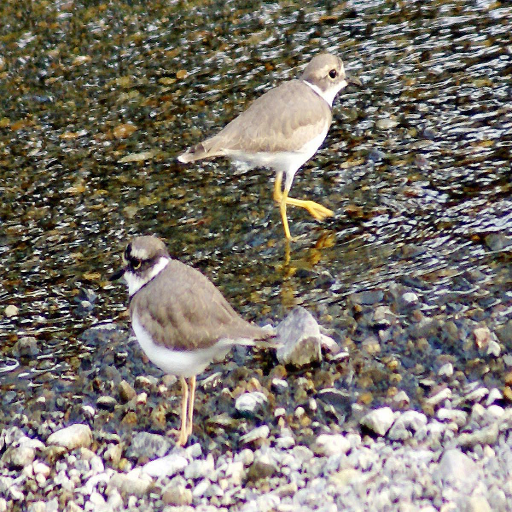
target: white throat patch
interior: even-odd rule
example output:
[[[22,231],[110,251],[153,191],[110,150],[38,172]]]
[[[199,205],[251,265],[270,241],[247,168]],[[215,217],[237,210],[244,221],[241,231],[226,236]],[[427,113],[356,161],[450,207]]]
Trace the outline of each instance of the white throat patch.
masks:
[[[322,91],[317,85],[312,84],[305,80],[302,81],[306,84],[322,98],[328,103],[331,108],[334,100],[334,99],[339,91],[347,86],[348,84],[346,80],[341,81],[336,88],[332,88],[325,90],[327,91]]]
[[[141,276],[129,271],[125,272],[124,277],[128,285],[129,295],[131,297],[141,288],[160,273],[167,265],[169,263],[169,259],[162,256],[148,272],[142,276]]]

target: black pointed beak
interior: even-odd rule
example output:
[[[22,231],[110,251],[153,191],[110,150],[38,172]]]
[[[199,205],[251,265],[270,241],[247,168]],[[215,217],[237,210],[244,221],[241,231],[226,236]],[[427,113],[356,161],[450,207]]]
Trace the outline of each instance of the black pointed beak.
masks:
[[[113,281],[119,280],[123,276],[125,272],[125,268],[123,267],[117,271],[108,278],[108,280],[112,282]]]
[[[351,84],[359,87],[363,87],[361,86],[363,85],[361,81],[358,77],[348,75],[347,77],[346,75],[346,80],[349,85]]]

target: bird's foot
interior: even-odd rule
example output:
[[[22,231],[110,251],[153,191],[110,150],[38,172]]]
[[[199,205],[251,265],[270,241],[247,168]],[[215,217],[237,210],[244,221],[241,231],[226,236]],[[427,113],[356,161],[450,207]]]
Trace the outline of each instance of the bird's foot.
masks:
[[[333,217],[335,212],[313,201],[309,200],[303,200],[287,197],[285,202],[290,205],[295,206],[301,207],[305,209],[317,220],[322,221],[329,217]]]

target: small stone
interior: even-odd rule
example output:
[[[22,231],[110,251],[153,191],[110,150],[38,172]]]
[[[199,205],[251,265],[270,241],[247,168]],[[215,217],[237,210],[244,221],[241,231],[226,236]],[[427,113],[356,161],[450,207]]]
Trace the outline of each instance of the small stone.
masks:
[[[491,339],[491,330],[487,327],[476,328],[473,332],[474,338],[475,336],[475,341],[476,345],[479,350],[486,348],[489,343]]]
[[[387,407],[384,407],[374,410],[367,414],[360,420],[360,424],[365,427],[379,435],[384,436],[388,431],[393,423],[394,419],[394,414],[391,408]]]
[[[449,449],[444,452],[438,466],[438,477],[444,482],[448,484],[458,484],[473,483],[478,479],[478,475],[476,465],[470,458],[458,449]]]
[[[153,482],[150,476],[142,472],[141,468],[137,468],[127,473],[115,473],[110,480],[107,486],[106,493],[108,496],[114,489],[122,494],[140,496],[142,496],[146,494],[152,486]]]
[[[345,436],[338,434],[320,434],[317,438],[313,446],[313,451],[316,455],[325,456],[339,455],[346,454],[350,450],[351,446],[350,441]]]
[[[126,452],[126,456],[132,458],[145,458],[150,460],[159,457],[164,457],[171,447],[171,443],[167,437],[147,432],[139,432],[134,435]]]
[[[215,464],[211,453],[204,459],[199,459],[193,461],[184,468],[184,477],[187,479],[197,480],[201,478],[207,477],[213,473]]]
[[[11,304],[6,307],[4,311],[5,316],[9,318],[16,316],[19,314],[19,308],[14,305]]]
[[[110,462],[115,466],[117,466],[121,459],[123,448],[121,444],[110,444],[107,449],[103,455],[105,461]]]
[[[38,461],[35,461],[33,465],[33,470],[34,474],[41,474],[45,477],[47,477],[50,475],[51,469],[48,465],[42,462]]]
[[[410,401],[410,399],[405,391],[401,390],[392,397],[392,401],[395,406],[398,407],[403,408],[408,405],[409,405]]]
[[[119,384],[118,388],[118,392],[122,403],[127,403],[137,396],[135,389],[125,380],[122,380]]]
[[[273,391],[277,393],[283,393],[290,388],[287,381],[283,379],[279,379],[275,378],[272,381],[271,386]]]
[[[261,392],[256,391],[254,392],[244,393],[237,398],[235,402],[235,409],[241,414],[245,416],[253,416],[261,412],[263,408],[268,401],[265,395]]]
[[[240,441],[243,444],[248,444],[254,442],[260,441],[268,438],[270,434],[270,430],[267,425],[263,425],[252,430],[245,435],[241,436]]]
[[[188,466],[189,462],[185,457],[175,453],[170,453],[169,455],[153,460],[143,466],[143,471],[149,475],[156,478],[165,476],[172,477],[177,474],[180,473]]]
[[[46,502],[44,501],[37,501],[32,503],[31,503],[27,509],[27,512],[46,512]]]
[[[490,391],[486,401],[486,406],[488,406],[495,403],[495,402],[503,400],[503,395],[501,391],[497,388],[492,388]]]
[[[34,461],[35,457],[35,451],[32,447],[22,445],[22,446],[8,448],[2,457],[2,462],[6,464],[10,469],[20,469],[30,465]]]
[[[275,463],[271,461],[269,457],[265,455],[260,455],[253,463],[249,468],[247,473],[247,477],[248,481],[255,482],[261,479],[266,479],[271,477],[279,470]]]
[[[441,377],[447,377],[449,378],[453,376],[454,371],[453,364],[451,363],[446,363],[439,369],[438,374]]]
[[[410,438],[421,428],[427,424],[427,418],[425,414],[412,410],[401,413],[394,423],[389,432],[387,437],[392,440],[405,440]]]
[[[77,504],[73,501],[69,501],[66,506],[65,511],[66,512],[83,512],[83,508],[82,508]]]
[[[66,448],[66,449],[71,450],[82,447],[88,448],[92,443],[92,433],[89,426],[84,424],[75,424],[59,430],[50,435],[47,440],[47,444]]]
[[[18,340],[18,341],[13,347],[12,352],[14,357],[30,357],[38,355],[40,352],[36,338],[30,336],[28,337],[24,337]]]
[[[162,500],[165,504],[170,505],[179,506],[192,505],[192,491],[184,486],[178,485],[177,486],[171,483],[164,490],[162,494]]]
[[[117,404],[117,400],[113,397],[107,396],[101,396],[97,399],[96,404],[98,408],[99,409],[109,411],[111,412],[114,411]]]
[[[499,434],[499,427],[498,423],[494,423],[488,427],[481,429],[471,433],[462,433],[456,440],[458,445],[465,448],[472,448],[478,445],[494,445],[497,441]]]
[[[390,118],[381,118],[376,121],[375,125],[377,129],[382,130],[388,130],[393,128],[397,126],[399,122],[395,120]]]
[[[320,327],[312,315],[305,309],[301,307],[297,307],[277,326],[276,331],[277,338],[282,344],[277,350],[276,354],[279,362],[285,365],[289,364],[298,367],[303,367],[322,360],[321,347],[323,336],[320,331]]]
[[[449,421],[455,423],[459,427],[464,426],[467,422],[468,415],[465,411],[454,409],[440,408],[437,412],[436,417],[441,421]]]
[[[211,486],[210,481],[206,479],[203,479],[193,487],[192,496],[194,498],[198,498],[207,497],[212,494],[209,491]]]
[[[442,402],[451,398],[452,396],[452,392],[450,388],[444,388],[425,400],[425,404],[432,406],[436,406],[440,404]]]

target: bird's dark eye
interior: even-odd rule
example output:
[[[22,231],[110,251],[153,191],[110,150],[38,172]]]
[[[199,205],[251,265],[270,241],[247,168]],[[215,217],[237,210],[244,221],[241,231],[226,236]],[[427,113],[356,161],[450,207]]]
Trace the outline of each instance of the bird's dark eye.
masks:
[[[134,260],[132,264],[132,268],[135,270],[139,269],[141,266],[141,260]]]
[[[335,69],[333,69],[329,71],[329,75],[331,79],[332,79],[336,78],[338,73],[337,72]]]

